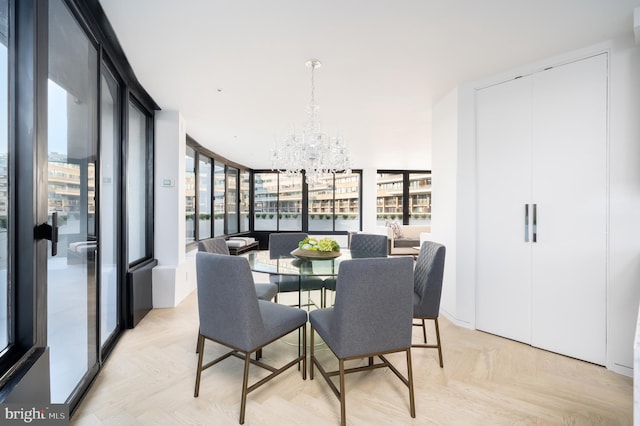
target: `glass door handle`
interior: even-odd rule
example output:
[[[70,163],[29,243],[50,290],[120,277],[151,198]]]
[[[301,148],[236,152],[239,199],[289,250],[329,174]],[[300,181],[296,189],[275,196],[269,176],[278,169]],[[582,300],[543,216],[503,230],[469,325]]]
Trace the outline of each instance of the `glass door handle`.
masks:
[[[58,213],[53,211],[52,216],[51,225],[45,222],[36,226],[34,232],[34,238],[37,240],[46,239],[52,242],[51,255],[56,257],[57,253],[58,233]]]

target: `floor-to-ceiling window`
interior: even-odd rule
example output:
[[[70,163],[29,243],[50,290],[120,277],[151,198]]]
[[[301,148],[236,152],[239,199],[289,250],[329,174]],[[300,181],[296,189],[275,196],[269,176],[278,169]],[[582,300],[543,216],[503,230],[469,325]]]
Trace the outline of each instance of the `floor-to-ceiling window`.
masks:
[[[334,220],[335,231],[355,231],[360,229],[361,211],[361,175],[358,173],[335,173],[335,180],[334,188],[335,197]]]
[[[99,181],[100,195],[99,199],[100,237],[100,249],[99,253],[100,265],[100,343],[103,347],[117,330],[119,322],[118,308],[119,258],[119,242],[120,206],[119,197],[121,192],[120,183],[121,109],[121,86],[107,66],[102,64],[100,91],[101,96],[100,121],[100,176]]]
[[[196,158],[196,154],[194,149],[188,146],[187,145],[185,155],[185,244],[193,243],[196,239]]]
[[[403,173],[393,172],[379,172],[377,176],[377,225],[384,225],[388,221],[396,221],[403,222],[404,214],[403,177]]]
[[[256,172],[254,176],[254,229],[272,231],[302,231],[302,221],[303,177],[299,175],[287,175],[276,172]]]
[[[384,225],[390,221],[396,221],[409,225],[430,225],[431,221],[431,171],[378,171],[377,178],[377,225]]]
[[[303,179],[301,175],[288,176],[283,174],[279,176],[278,194],[277,229],[280,231],[298,231],[302,230],[302,207],[303,185]]]
[[[0,0],[0,124],[0,179],[0,353],[6,349],[10,341],[12,325],[9,314],[10,290],[8,286],[8,230],[10,225],[9,208],[9,177],[8,126],[9,121],[8,112],[8,105],[9,101],[8,94],[9,81],[8,76],[8,0]]]
[[[150,118],[157,106],[137,81],[98,3],[79,0],[0,0],[0,175],[0,393],[6,396],[17,390],[33,394],[34,401],[65,402],[74,410],[122,331],[126,296],[122,292],[127,250],[124,235],[129,217],[124,215],[123,152],[128,111],[124,94],[137,99],[143,111],[145,155],[129,174],[143,191],[141,205],[133,207],[144,215],[145,239],[134,238],[130,249],[132,256],[152,254],[151,215],[153,181]],[[135,135],[135,121],[129,129]],[[133,222],[134,237],[139,235]]]
[[[251,187],[250,182],[251,174],[249,170],[235,163],[229,161],[204,148],[193,139],[187,136],[185,163],[186,204],[185,208],[186,222],[186,245],[215,236],[229,235],[250,231],[250,211]]]
[[[57,403],[67,402],[84,376],[97,367],[96,304],[97,295],[96,256],[98,245],[95,217],[95,180],[97,153],[98,50],[62,0],[49,0],[49,74],[48,97],[48,207],[50,215],[57,214],[59,223],[57,253],[56,257],[49,249],[48,267],[47,340],[50,350],[51,376],[51,401]]]
[[[239,172],[237,168],[231,167],[227,167],[226,184],[226,200],[227,205],[226,214],[227,227],[226,234],[233,234],[238,232],[238,211],[239,207],[238,198],[238,182]]]
[[[200,240],[212,237],[212,159],[200,154],[198,156],[198,214],[198,239]]]
[[[409,188],[409,225],[430,225],[431,221],[431,172],[413,172],[409,174],[409,180],[408,184]]]
[[[353,171],[349,173],[327,173],[312,185],[305,185],[303,175],[289,175],[272,171],[254,172],[254,230],[259,231],[300,231],[316,233],[340,233],[359,230],[361,225],[361,171]]]
[[[273,172],[256,172],[254,175],[254,230],[259,231],[268,231],[277,230],[277,221],[276,216],[278,209],[278,174]]]
[[[308,187],[308,231],[356,231],[360,229],[360,210],[361,190],[360,173],[330,173],[323,176],[317,184]]]
[[[220,236],[225,234],[224,224],[225,226],[225,209],[226,205],[225,196],[226,181],[225,170],[225,165],[218,161],[214,161],[213,182],[213,192],[214,196],[213,199],[214,221],[214,236]]]
[[[250,203],[251,195],[250,172],[246,170],[242,170],[240,173],[240,191],[239,198],[240,206],[239,204],[240,218],[240,232],[245,232],[250,230]]]
[[[149,159],[148,116],[136,102],[130,99],[128,109],[128,130],[127,171],[128,182],[127,193],[127,207],[128,229],[127,233],[128,245],[128,262],[132,264],[150,258],[151,254],[150,235],[150,198],[149,171],[147,167]]]

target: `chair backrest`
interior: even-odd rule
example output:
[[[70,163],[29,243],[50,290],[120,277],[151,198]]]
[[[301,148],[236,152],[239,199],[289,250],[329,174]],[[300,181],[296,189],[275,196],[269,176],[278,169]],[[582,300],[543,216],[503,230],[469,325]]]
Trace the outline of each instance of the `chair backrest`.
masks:
[[[245,350],[250,348],[264,329],[253,278],[248,261],[243,257],[204,252],[197,252],[196,258],[198,306],[200,325],[200,331],[203,335],[230,346]]]
[[[211,253],[224,254],[229,255],[230,253],[225,239],[221,237],[212,238],[200,241],[198,244],[198,251],[208,252]]]
[[[347,260],[341,262],[337,280],[334,313],[330,327],[331,334],[335,337],[336,348],[332,348],[338,357],[348,357],[406,348],[411,346],[412,320],[413,268],[413,259],[409,257],[397,257],[395,258],[366,258]]]
[[[355,234],[351,236],[350,247],[352,258],[375,257],[387,257],[388,251],[388,238],[386,235],[366,234]]]
[[[277,258],[281,256],[286,256],[291,257],[290,252],[297,248],[299,242],[307,238],[308,234],[300,232],[294,233],[273,233],[269,235],[269,248],[270,258]]]
[[[414,315],[417,317],[432,318],[437,318],[439,314],[442,288],[445,258],[446,250],[444,245],[430,241],[425,241],[422,245],[417,259],[414,274],[414,291],[419,297],[419,303],[414,304]]]

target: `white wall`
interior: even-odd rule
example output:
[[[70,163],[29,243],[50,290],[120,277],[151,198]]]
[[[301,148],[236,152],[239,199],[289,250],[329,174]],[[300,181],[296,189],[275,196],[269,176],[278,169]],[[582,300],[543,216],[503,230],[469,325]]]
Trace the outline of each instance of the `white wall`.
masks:
[[[610,70],[610,147],[609,151],[610,201],[608,311],[608,363],[607,367],[629,375],[634,363],[632,347],[634,340],[640,293],[640,46],[636,45],[630,40],[616,42],[612,47]]]
[[[441,238],[447,245],[447,263],[453,263],[454,271],[446,270],[445,292],[443,296],[443,311],[455,321],[475,328],[475,192],[475,89],[551,66],[605,51],[610,52],[609,164],[610,194],[607,301],[607,368],[628,375],[632,373],[634,333],[640,295],[640,50],[631,37],[568,53],[460,86],[435,106],[433,121],[433,217],[434,239]],[[455,201],[446,191],[456,191]],[[588,186],[588,175],[584,182]]]
[[[457,313],[456,264],[457,266],[456,221],[451,219],[456,218],[457,206],[457,191],[458,125],[458,90],[454,88],[433,110],[432,140],[438,142],[432,146],[432,226],[431,239],[446,246],[445,267],[441,305],[441,310],[451,321],[458,322]]]
[[[192,255],[186,257],[185,248],[185,167],[184,163],[186,142],[185,123],[178,111],[160,111],[155,114],[155,143],[154,158],[156,175],[154,181],[155,200],[154,241],[154,251],[158,264],[153,270],[153,308],[176,307],[195,287],[196,280],[195,271],[195,262]]]

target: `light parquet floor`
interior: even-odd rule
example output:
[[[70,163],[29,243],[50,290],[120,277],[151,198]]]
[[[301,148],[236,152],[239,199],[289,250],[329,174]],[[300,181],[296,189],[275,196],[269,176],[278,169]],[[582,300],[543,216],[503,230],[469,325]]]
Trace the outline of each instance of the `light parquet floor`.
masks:
[[[488,334],[458,327],[441,317],[444,354],[444,369],[439,368],[436,350],[416,349],[412,350],[417,413],[416,419],[410,418],[407,388],[387,369],[347,375],[347,424],[355,425],[632,425],[633,403],[632,379],[591,364],[533,348],[529,346]],[[154,309],[136,328],[125,333],[70,423],[79,426],[105,425],[238,425],[242,362],[233,357],[204,372],[199,397],[193,397],[196,362],[195,345],[198,326],[196,296],[195,291],[175,309]],[[299,372],[294,367],[248,395],[245,425],[331,425],[339,423],[339,403],[318,372],[314,381],[303,381]],[[280,365],[297,354],[297,335],[293,335],[266,347],[263,361]],[[325,346],[317,345],[317,356],[331,367],[338,364]],[[207,341],[205,353],[209,359],[225,351],[220,347]],[[406,369],[403,355],[388,357],[404,373]],[[252,368],[250,382],[265,375],[260,369]],[[414,328],[414,339],[420,339],[420,329]]]

